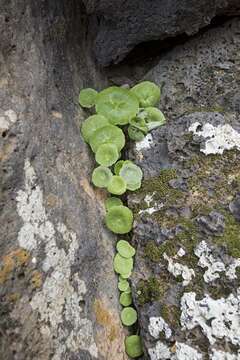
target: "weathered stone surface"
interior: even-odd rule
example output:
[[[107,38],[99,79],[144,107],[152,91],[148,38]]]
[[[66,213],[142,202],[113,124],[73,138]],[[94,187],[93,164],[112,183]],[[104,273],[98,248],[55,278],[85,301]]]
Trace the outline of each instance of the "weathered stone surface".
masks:
[[[1,0],[0,5],[0,153],[1,166],[0,205],[0,339],[1,359],[11,360],[32,359],[125,359],[123,330],[119,320],[118,295],[115,275],[112,270],[112,260],[114,252],[114,237],[106,231],[102,221],[104,210],[103,201],[106,194],[92,190],[89,180],[93,165],[92,157],[79,134],[79,124],[86,114],[80,111],[77,102],[79,89],[86,86],[103,87],[105,82],[97,73],[89,55],[86,28],[86,21],[80,1],[9,1]]]
[[[98,26],[94,20],[92,25],[97,33],[95,45],[95,52],[98,62],[102,65],[107,65],[112,62],[116,63],[123,59],[129,51],[133,49],[139,43],[158,39],[162,40],[182,34],[192,35],[196,33],[205,26],[210,24],[211,20],[216,16],[227,15],[235,15],[240,13],[240,6],[238,0],[215,0],[211,1],[205,0],[172,0],[168,1],[156,0],[150,1],[142,0],[138,1],[132,0],[124,1],[126,0],[83,0],[86,6],[87,12],[92,15],[92,18],[96,18]]]
[[[236,19],[196,37],[183,46],[179,46],[161,57],[158,65],[146,75],[146,79],[154,81],[162,87],[162,98],[160,106],[168,121],[166,125],[152,132],[147,141],[138,144],[130,150],[130,156],[137,161],[144,171],[144,186],[137,192],[129,197],[129,204],[135,211],[135,224],[133,242],[137,247],[137,252],[133,277],[134,299],[138,310],[142,336],[146,347],[146,357],[153,360],[172,359],[239,359],[239,330],[240,280],[239,276],[240,252],[239,196],[240,184],[240,152],[238,146],[238,140],[240,132],[240,92],[239,88],[240,76],[240,57],[239,53],[240,39],[240,20]]]

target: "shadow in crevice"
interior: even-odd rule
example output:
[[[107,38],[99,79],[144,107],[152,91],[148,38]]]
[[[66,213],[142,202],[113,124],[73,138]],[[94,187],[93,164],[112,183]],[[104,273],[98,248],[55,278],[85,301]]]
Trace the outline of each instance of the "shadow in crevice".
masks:
[[[130,79],[134,82],[138,81],[160,61],[161,57],[170,51],[174,48],[185,44],[190,40],[200,36],[205,33],[212,29],[217,28],[222,26],[229,21],[235,17],[233,16],[219,16],[212,19],[211,23],[207,26],[199,30],[197,34],[190,36],[186,34],[182,34],[175,37],[167,38],[163,40],[155,40],[141,43],[132,50],[129,53],[121,62],[115,65],[111,65],[105,70],[108,74],[109,79],[114,83],[120,85],[126,81],[126,79]],[[130,83],[131,86],[131,80]]]

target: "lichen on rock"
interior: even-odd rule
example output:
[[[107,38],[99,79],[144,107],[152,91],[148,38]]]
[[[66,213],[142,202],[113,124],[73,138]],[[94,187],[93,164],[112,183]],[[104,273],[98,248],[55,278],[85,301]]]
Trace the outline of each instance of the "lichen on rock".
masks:
[[[238,358],[239,335],[238,324],[240,320],[238,309],[239,303],[240,225],[238,217],[238,200],[240,189],[239,107],[235,105],[239,95],[236,77],[237,67],[228,59],[237,59],[236,50],[239,45],[239,20],[233,20],[221,28],[212,29],[181,46],[162,56],[160,61],[145,77],[163,85],[161,105],[168,121],[165,126],[152,132],[152,142],[150,147],[142,149],[138,162],[144,171],[143,187],[137,194],[128,196],[129,203],[137,214],[132,237],[138,246],[133,282],[135,290],[135,303],[138,309],[144,343],[151,359],[176,359],[176,344],[182,344],[177,356],[185,359],[228,358]],[[150,318],[160,318],[169,326],[172,332],[171,338],[167,338],[162,330],[157,338],[151,336],[151,332],[157,334],[159,327],[154,330],[149,328]],[[129,150],[132,157],[138,157],[137,149],[133,148]],[[235,39],[231,46],[226,46],[230,39]],[[186,345],[193,350],[187,349],[190,355],[186,355]],[[145,211],[154,207],[157,211]],[[164,204],[157,210],[157,204]]]
[[[40,330],[43,336],[47,334],[51,340],[56,351],[53,358],[57,360],[68,350],[74,353],[80,349],[89,351],[92,357],[97,358],[98,351],[94,340],[92,322],[83,315],[83,310],[80,303],[86,295],[87,289],[84,281],[80,279],[78,273],[72,274],[71,267],[74,263],[76,252],[79,246],[76,234],[68,229],[64,223],[58,223],[56,227],[48,218],[43,202],[43,193],[41,189],[34,169],[28,158],[24,164],[25,176],[25,184],[24,189],[18,191],[17,200],[18,215],[22,218],[23,224],[19,232],[18,237],[19,245],[23,248],[31,252],[35,256],[37,262],[40,251],[44,251],[46,256],[42,263],[42,269],[46,274],[42,287],[33,297],[30,302],[31,308],[39,313],[39,319],[41,326]],[[57,237],[61,237],[64,246],[60,248],[57,244]],[[62,326],[65,318],[71,325],[71,329]],[[68,249],[67,252],[64,247]]]
[[[192,329],[195,327],[199,326],[209,342],[212,346],[219,339],[223,339],[235,345],[239,345],[240,341],[240,331],[239,324],[240,314],[239,310],[240,300],[239,290],[237,295],[230,294],[228,298],[220,298],[216,300],[207,295],[200,300],[196,300],[196,294],[192,292],[186,293],[183,296],[181,300],[181,308],[182,312],[181,317],[181,324],[184,329]]]
[[[189,127],[189,131],[198,136],[206,139],[205,145],[204,149],[200,149],[205,155],[214,154],[223,154],[224,150],[230,150],[234,148],[240,149],[240,134],[228,124],[223,125],[219,125],[215,127],[211,124],[207,123],[203,125],[199,122],[195,122]]]

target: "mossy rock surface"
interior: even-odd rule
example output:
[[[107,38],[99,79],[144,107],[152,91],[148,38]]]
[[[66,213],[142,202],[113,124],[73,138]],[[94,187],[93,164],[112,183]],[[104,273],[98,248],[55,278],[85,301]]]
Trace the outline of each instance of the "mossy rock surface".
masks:
[[[238,19],[217,30],[212,29],[192,40],[183,48],[179,47],[167,56],[163,56],[160,63],[146,77],[159,84],[164,83],[162,90],[161,108],[167,119],[166,125],[152,132],[151,146],[141,147],[131,147],[129,156],[138,160],[137,164],[145,171],[142,186],[136,193],[128,195],[129,206],[133,209],[135,217],[133,244],[137,249],[134,272],[132,277],[133,295],[139,316],[139,321],[142,326],[143,342],[151,355],[156,349],[156,340],[160,341],[172,352],[172,344],[184,343],[188,338],[188,345],[204,357],[211,358],[212,350],[201,326],[194,326],[187,332],[183,330],[186,312],[183,305],[187,294],[194,294],[193,302],[196,306],[203,300],[207,302],[210,297],[219,304],[233,297],[240,303],[237,293],[240,283],[240,204],[240,145],[218,153],[205,154],[207,141],[220,141],[219,148],[225,140],[220,140],[215,133],[208,138],[195,134],[188,128],[198,122],[199,133],[207,127],[217,131],[227,124],[239,134],[240,130],[239,118],[240,110],[236,103],[240,98],[236,65],[227,63],[230,58],[238,62],[239,58],[236,46],[240,44],[237,34],[240,23]],[[151,318],[162,318],[171,330],[171,337],[167,338],[166,332],[162,331],[154,338],[151,334]],[[226,334],[216,340],[223,350],[236,355],[236,348],[232,341],[228,341],[230,348],[225,346]],[[236,44],[226,45],[230,38],[235,38]],[[212,332],[211,324],[203,316],[203,320]],[[236,316],[240,321],[240,314],[236,312]],[[230,268],[235,270],[230,275]],[[225,131],[223,138],[228,136]]]

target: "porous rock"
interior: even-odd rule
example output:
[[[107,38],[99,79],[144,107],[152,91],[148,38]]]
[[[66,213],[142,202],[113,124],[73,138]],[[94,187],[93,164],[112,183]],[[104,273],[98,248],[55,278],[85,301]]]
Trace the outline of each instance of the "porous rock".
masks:
[[[212,19],[217,16],[230,15],[236,15],[240,13],[240,6],[238,0],[215,0],[211,1],[203,0],[173,0],[167,1],[157,0],[151,1],[141,0],[137,1],[131,0],[126,1],[124,0],[83,0],[87,11],[93,17],[92,26],[96,30],[95,50],[95,54],[98,61],[101,65],[108,65],[112,62],[116,63],[123,59],[137,44],[153,40],[162,40],[183,34],[192,35],[198,32],[202,28],[210,24]]]
[[[212,29],[202,34],[162,56],[158,64],[144,77],[162,86],[162,97],[159,106],[166,116],[167,124],[151,132],[152,139],[150,146],[140,148],[133,145],[129,152],[131,158],[136,160],[144,172],[143,186],[134,196],[127,197],[136,214],[133,240],[138,247],[133,278],[134,298],[137,309],[147,356],[153,360],[170,359],[238,358],[239,337],[237,324],[240,320],[240,315],[238,310],[240,281],[238,268],[240,263],[239,241],[240,227],[238,218],[239,178],[240,151],[237,145],[229,148],[223,135],[216,138],[224,145],[223,151],[216,152],[202,151],[211,137],[211,132],[204,137],[201,132],[206,125],[214,131],[227,125],[234,137],[240,135],[239,80],[239,41],[240,20],[235,19],[216,29]],[[164,204],[158,212],[141,214],[141,210],[153,204]],[[156,328],[153,332],[153,318],[162,319]],[[165,329],[171,329],[171,338],[167,338]],[[151,204],[144,201],[151,193]],[[159,328],[163,329],[157,337],[150,334],[157,334]],[[223,313],[217,313],[218,304]],[[185,252],[179,256],[180,248]],[[196,132],[191,131],[196,125]],[[163,233],[169,235],[162,238]],[[229,306],[233,310],[228,313]],[[141,233],[139,242],[139,228]]]

